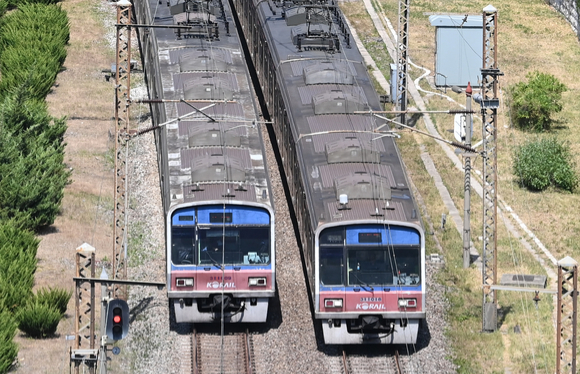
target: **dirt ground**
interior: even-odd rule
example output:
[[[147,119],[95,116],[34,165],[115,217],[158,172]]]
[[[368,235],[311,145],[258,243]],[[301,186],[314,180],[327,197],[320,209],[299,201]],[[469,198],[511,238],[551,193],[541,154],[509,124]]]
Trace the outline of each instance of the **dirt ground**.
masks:
[[[114,53],[106,42],[96,3],[85,0],[66,0],[61,3],[70,18],[71,37],[64,69],[58,76],[56,85],[47,99],[51,115],[59,117],[64,116],[68,118],[68,128],[65,139],[67,144],[65,162],[72,171],[72,182],[66,189],[61,212],[53,225],[39,235],[41,241],[37,256],[38,262],[34,290],[48,286],[74,290],[73,276],[75,276],[75,249],[86,242],[96,248],[97,263],[112,258],[113,237],[112,233],[113,211],[113,152],[109,150],[114,145],[109,139],[109,132],[113,131],[114,95],[113,80],[108,83],[102,70],[109,68],[114,60]],[[18,363],[11,372],[16,373],[69,373],[69,350],[73,342],[66,340],[66,336],[74,334],[74,293],[65,317],[59,324],[56,336],[46,339],[31,339],[18,332],[15,340],[19,346]],[[100,266],[97,271],[97,278],[101,271]],[[99,302],[98,290],[95,298]]]

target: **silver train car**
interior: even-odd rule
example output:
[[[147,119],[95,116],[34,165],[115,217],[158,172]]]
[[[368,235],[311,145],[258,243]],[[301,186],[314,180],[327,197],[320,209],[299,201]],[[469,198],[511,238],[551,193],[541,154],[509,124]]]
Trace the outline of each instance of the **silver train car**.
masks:
[[[389,129],[386,121],[372,115],[371,111],[383,110],[360,52],[350,38],[350,33],[340,9],[334,1],[317,1],[231,0],[241,24],[273,124],[298,225],[316,321],[320,321],[325,344],[407,344],[416,342],[421,321],[426,318],[425,245],[424,231],[401,157],[393,138],[384,135],[379,131]]]
[[[154,125],[159,127],[156,138],[166,230],[166,261],[168,298],[177,322],[210,323],[223,320],[229,323],[261,323],[267,320],[269,302],[275,295],[275,220],[271,189],[255,97],[244,55],[227,0],[173,0],[167,1],[149,0],[134,4],[137,22],[144,25],[156,25],[139,34],[150,97],[159,101],[151,105]],[[165,28],[161,26],[188,26],[184,28]]]

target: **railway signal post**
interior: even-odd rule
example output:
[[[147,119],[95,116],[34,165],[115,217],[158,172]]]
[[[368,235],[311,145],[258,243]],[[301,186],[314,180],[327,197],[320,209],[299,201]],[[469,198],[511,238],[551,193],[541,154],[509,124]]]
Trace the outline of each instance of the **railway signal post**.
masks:
[[[95,374],[98,361],[100,366],[99,374],[106,374],[107,350],[109,345],[116,341],[124,338],[128,334],[129,324],[129,306],[124,300],[110,298],[110,290],[115,286],[154,286],[161,290],[166,283],[108,279],[106,271],[103,271],[100,278],[94,278],[94,248],[85,243],[80,247],[81,251],[77,252],[77,267],[79,263],[79,259],[88,257],[81,252],[89,252],[92,260],[87,261],[86,266],[91,266],[91,277],[86,277],[83,272],[77,271],[77,276],[72,279],[77,285],[75,294],[76,298],[76,340],[74,349],[71,349],[70,363],[75,365],[75,374],[79,374],[79,367],[83,364],[87,366],[90,374]],[[94,332],[95,321],[94,302],[94,290],[96,283],[100,283],[102,287],[101,330],[101,338],[100,349],[95,348],[96,336]],[[85,326],[79,328],[81,320],[80,305],[82,305],[82,293],[80,289],[83,284],[89,284],[91,291],[91,300],[86,304],[87,310],[85,314],[90,312],[91,318]],[[89,339],[89,348],[80,347],[81,338]],[[119,347],[113,347],[112,352],[117,355],[120,351]],[[89,335],[81,335],[78,331],[90,330]]]
[[[483,294],[482,331],[497,331],[497,304],[496,291],[490,287],[497,283],[497,154],[497,109],[499,105],[498,92],[498,77],[502,75],[497,65],[497,9],[490,5],[483,9],[483,25],[484,41],[483,46],[482,91],[480,100],[482,117],[483,161],[483,241],[482,274]]]

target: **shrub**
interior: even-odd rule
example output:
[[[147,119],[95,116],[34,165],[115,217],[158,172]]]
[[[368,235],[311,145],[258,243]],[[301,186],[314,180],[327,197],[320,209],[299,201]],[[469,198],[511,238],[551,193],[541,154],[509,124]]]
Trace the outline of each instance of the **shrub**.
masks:
[[[529,142],[517,148],[514,153],[514,174],[518,178],[521,185],[531,190],[540,191],[544,190],[551,185],[572,192],[578,185],[578,177],[574,169],[575,165],[573,161],[568,145],[553,138],[549,139],[543,139]]]
[[[39,99],[44,99],[53,85],[66,57],[66,44],[69,40],[70,35],[68,18],[65,11],[59,6],[29,3],[19,4],[19,9],[4,16],[0,31],[2,38],[0,38],[0,73],[2,77],[0,84],[0,94],[5,95],[23,82],[27,82],[27,88],[32,96]]]
[[[535,71],[527,74],[528,82],[521,82],[516,84],[508,89],[510,112],[511,119],[515,126],[523,130],[536,131],[546,131],[551,129],[552,120],[550,118],[553,113],[561,112],[562,108],[561,99],[562,93],[566,91],[567,87],[552,75]]]
[[[63,139],[66,128],[65,119],[56,119],[48,115],[45,103],[31,100],[24,84],[13,91],[11,95],[4,100],[0,113],[0,150],[0,219],[13,219],[19,226],[33,230],[52,224],[59,211],[64,188],[69,181],[70,172],[64,168],[64,144]]]
[[[20,307],[26,305],[32,297],[32,289],[37,262],[36,255],[39,242],[31,232],[16,227],[13,221],[0,222],[0,310],[16,311]]]
[[[54,289],[49,287],[38,290],[34,298],[36,302],[50,306],[54,306],[61,314],[62,317],[67,309],[68,303],[72,295],[72,291],[68,291],[63,289]]]
[[[16,315],[19,329],[28,335],[34,338],[42,338],[53,335],[56,331],[59,322],[62,316],[60,312],[56,307],[35,301],[28,304],[24,307],[20,309]]]
[[[18,347],[13,341],[13,339],[16,334],[17,325],[11,313],[7,311],[2,311],[0,314],[0,373],[7,373],[17,356],[18,351]]]

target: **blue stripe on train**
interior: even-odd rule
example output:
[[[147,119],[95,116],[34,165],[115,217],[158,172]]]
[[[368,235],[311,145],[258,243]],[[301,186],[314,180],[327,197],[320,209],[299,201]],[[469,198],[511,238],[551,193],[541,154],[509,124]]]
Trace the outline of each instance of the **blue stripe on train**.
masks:
[[[388,244],[411,245],[420,245],[420,236],[416,229],[402,226],[388,225],[358,225],[354,226],[346,226],[346,245],[361,244],[367,245],[377,244],[390,245]],[[359,243],[359,234],[367,232],[368,234],[377,233],[381,233],[381,243]]]
[[[422,291],[422,286],[373,286],[374,291],[383,291],[383,289],[390,290],[385,292],[408,291],[414,291],[418,292]],[[349,286],[350,287],[332,286],[324,286],[319,288],[321,292],[326,291],[333,291],[354,292],[355,287]],[[357,292],[365,292],[365,289],[370,289],[370,286],[357,286],[357,288],[361,290]]]
[[[210,205],[206,206],[190,207],[176,210],[173,215],[172,220],[172,225],[181,226],[189,226],[195,224],[195,217],[197,209],[197,216],[198,224],[210,224],[210,213],[226,214],[231,213],[232,217],[232,222],[225,223],[228,225],[266,225],[270,224],[270,220],[269,213],[263,209],[254,207],[233,205],[226,205],[225,210],[223,205]]]
[[[209,270],[220,270],[215,265],[207,266],[208,265],[200,266],[191,265],[183,266],[178,266],[171,264],[171,271],[204,271],[205,268],[212,268]],[[244,265],[240,266],[226,265],[224,270],[234,270],[234,267],[244,271],[252,270],[250,271],[259,270],[272,270],[272,266],[270,263],[269,265],[253,266]]]

